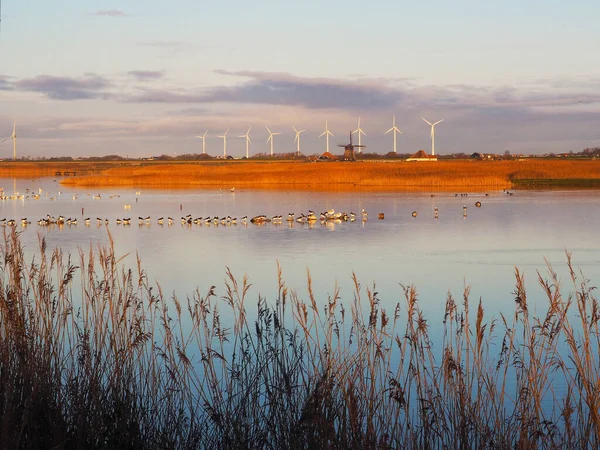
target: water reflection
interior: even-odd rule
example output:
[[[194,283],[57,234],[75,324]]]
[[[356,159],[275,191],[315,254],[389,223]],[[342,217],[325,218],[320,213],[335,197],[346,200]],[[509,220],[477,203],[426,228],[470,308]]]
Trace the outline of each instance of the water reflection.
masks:
[[[14,180],[0,180],[6,194],[11,190],[23,194],[23,198],[2,200],[0,218],[14,219],[28,251],[34,252],[40,235],[45,236],[49,247],[59,246],[70,252],[109,243],[109,232],[119,255],[129,255],[124,260],[126,264],[135,265],[135,254],[139,255],[150,279],[160,282],[164,292],[184,296],[197,288],[203,291],[213,284],[222,289],[226,266],[237,276],[248,275],[253,285],[250,295],[274,298],[277,288],[277,262],[282,266],[285,281],[301,295],[306,295],[306,273],[310,269],[317,298],[324,301],[338,283],[343,300],[351,301],[353,294],[351,275],[354,271],[364,286],[375,281],[383,306],[392,310],[402,295],[401,285],[416,285],[422,307],[434,323],[443,316],[444,301],[449,290],[459,298],[465,285],[470,285],[473,298],[483,297],[487,312],[511,312],[515,265],[524,269],[531,293],[536,294],[536,270],[544,270],[546,260],[565,277],[565,250],[572,251],[575,265],[591,280],[600,279],[600,248],[593,225],[600,219],[599,197],[595,191],[522,191],[510,196],[498,191],[464,197],[448,193],[323,192],[295,192],[207,190],[147,191],[136,188],[95,189],[89,192],[61,186],[52,179]],[[357,221],[332,220],[303,223],[285,221],[288,213],[301,214],[313,209],[317,215],[332,208],[336,211],[356,214]],[[180,217],[236,217],[237,223],[181,223]],[[49,216],[77,219],[77,225],[37,226],[37,220]],[[282,223],[243,224],[239,220],[244,216],[250,218],[260,214],[270,217],[282,214]],[[368,221],[360,220],[362,209],[368,212]],[[32,224],[21,225],[21,218],[27,218]],[[130,217],[132,224],[116,223]],[[36,201],[32,196],[41,190],[42,194]],[[378,213],[384,213],[385,220],[377,220]]]

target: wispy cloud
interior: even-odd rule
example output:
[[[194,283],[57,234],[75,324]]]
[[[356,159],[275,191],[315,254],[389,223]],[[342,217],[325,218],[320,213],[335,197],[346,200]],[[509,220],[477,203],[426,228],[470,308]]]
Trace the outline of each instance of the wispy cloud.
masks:
[[[68,77],[61,77],[49,75],[41,75],[31,78],[24,78],[14,82],[13,85],[15,89],[25,91],[38,92],[52,99],[59,100],[75,100],[107,97],[106,89],[110,86],[110,82],[105,78],[95,74],[87,74],[80,78]]]
[[[120,17],[124,17],[128,16],[128,14],[121,10],[112,9],[110,10],[98,10],[89,14],[97,16]]]
[[[151,81],[161,79],[164,75],[164,71],[160,71],[138,70],[133,70],[128,72],[128,76],[129,75],[135,78],[139,81]]]

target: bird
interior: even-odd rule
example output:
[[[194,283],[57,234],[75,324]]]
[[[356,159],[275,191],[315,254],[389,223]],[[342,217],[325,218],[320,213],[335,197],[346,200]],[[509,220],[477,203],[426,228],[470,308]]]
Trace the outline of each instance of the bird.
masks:
[[[418,213],[417,211],[413,211],[412,213],[412,217],[417,217]]]

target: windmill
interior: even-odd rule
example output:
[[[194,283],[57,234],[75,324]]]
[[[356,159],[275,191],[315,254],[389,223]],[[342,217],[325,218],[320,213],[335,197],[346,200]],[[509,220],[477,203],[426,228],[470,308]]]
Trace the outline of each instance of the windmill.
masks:
[[[208,132],[208,130],[201,136],[196,136],[197,138],[202,140],[203,151],[201,152],[204,154],[206,154],[206,150],[205,139]]]
[[[355,147],[362,147],[361,144],[361,134],[366,136],[366,133],[361,129],[360,124],[360,117],[358,118],[358,122],[357,129],[353,131],[352,130],[352,134],[358,133],[358,143],[359,145]],[[359,153],[361,153],[361,148],[359,148]]]
[[[352,136],[353,132],[351,130],[349,133],[350,143],[348,144],[338,144],[338,147],[343,147],[344,149],[344,160],[349,161],[355,161],[356,159],[354,149],[357,148],[363,148],[367,146],[361,145],[353,145],[352,140]]]
[[[246,134],[238,136],[238,137],[247,139],[246,140],[246,159],[250,158],[249,157],[249,145],[251,142],[249,135],[249,133],[251,129],[251,127],[250,126]]]
[[[431,131],[430,135],[432,143],[432,151],[431,153],[433,157],[435,154],[435,126],[445,120],[443,119],[442,119],[434,123],[433,124],[422,117],[422,121],[423,120],[431,126]]]
[[[228,128],[223,135],[216,136],[223,139],[224,151],[223,158],[226,158],[227,156],[226,152],[227,144],[227,138]]]
[[[10,139],[13,139],[13,160],[16,160],[16,137],[17,139],[16,130],[16,122],[15,120],[13,127],[13,131],[12,135],[8,137],[1,141],[0,140],[0,144]]]
[[[296,126],[292,126],[296,134],[295,137],[294,141],[297,145],[297,154],[300,155],[300,135],[301,133],[306,131],[306,129],[298,130],[294,127]]]
[[[270,141],[270,155],[273,156],[274,146],[274,135],[279,135],[282,133],[278,132],[271,132],[271,130],[265,125],[266,128],[269,134],[267,141],[268,144]]]
[[[329,136],[334,136],[334,134],[330,132],[328,128],[328,123],[326,119],[326,126],[325,130],[319,137],[319,138],[325,135],[326,137],[326,152],[329,153]]]
[[[395,121],[395,114],[393,117],[393,125],[385,134],[389,133],[393,131],[393,149],[394,153],[397,153],[397,142],[396,133],[398,133],[402,134],[402,133],[397,127]]]

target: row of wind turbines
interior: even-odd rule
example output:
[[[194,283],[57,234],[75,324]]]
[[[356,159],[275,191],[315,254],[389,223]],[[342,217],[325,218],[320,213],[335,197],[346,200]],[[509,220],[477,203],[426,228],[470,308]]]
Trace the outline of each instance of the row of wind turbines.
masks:
[[[397,134],[403,134],[396,124],[395,115],[393,117],[392,127],[383,134],[393,133],[393,152],[397,154]],[[432,123],[422,117],[425,122],[431,126],[430,138],[432,143],[431,154],[435,156],[435,126],[444,121],[444,118],[436,122]],[[274,136],[283,134],[280,132],[272,132],[266,124],[265,127],[269,135],[266,142],[270,145],[270,155],[273,156],[274,152]],[[358,135],[358,152],[360,153],[362,148],[361,143],[361,136],[367,136],[360,124],[360,116],[358,120],[357,128],[350,133]],[[330,147],[329,142],[329,137],[334,135],[328,128],[328,122],[326,119],[325,127],[325,131],[319,135],[319,138],[325,136],[326,142],[326,152],[329,152]],[[299,130],[292,124],[295,135],[294,142],[297,148],[297,154],[300,154],[300,136],[306,129]],[[246,158],[249,158],[249,147],[251,143],[250,134],[251,126],[245,134],[237,136],[239,138],[244,138],[246,142]],[[221,135],[216,135],[216,137],[223,139],[223,157],[227,158],[227,136],[229,128]],[[202,141],[202,153],[206,155],[206,139],[209,129],[203,135],[195,136]]]

